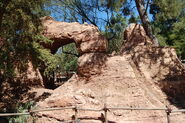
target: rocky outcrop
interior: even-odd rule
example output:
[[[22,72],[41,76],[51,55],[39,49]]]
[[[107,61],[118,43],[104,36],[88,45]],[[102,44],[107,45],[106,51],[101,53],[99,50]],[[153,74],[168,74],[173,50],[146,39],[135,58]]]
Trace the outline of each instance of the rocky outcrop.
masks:
[[[155,79],[158,80],[162,80],[166,79],[171,76],[179,76],[183,75],[184,71],[184,66],[177,57],[175,49],[170,47],[160,47],[154,46],[153,47],[152,42],[150,39],[146,34],[143,27],[139,24],[131,24],[125,31],[124,33],[125,37],[125,43],[122,48],[122,53],[125,54],[126,54],[131,57],[131,58],[139,69],[145,74],[147,78]],[[143,72],[146,71],[148,72]]]
[[[130,50],[135,47],[137,46],[152,45],[153,43],[151,39],[147,36],[143,27],[139,24],[131,24],[125,29],[124,34],[124,40],[125,40],[124,44],[122,48],[123,51],[122,52]]]
[[[94,55],[94,53],[89,53],[82,55],[79,59],[79,66],[83,66],[88,69],[82,69],[81,72],[86,74],[86,71],[92,71],[91,76],[85,79],[76,75],[75,75],[63,85],[53,91],[52,95],[44,101],[37,103],[38,108],[66,107],[71,106],[77,106],[81,108],[101,109],[104,105],[106,103],[108,107],[126,107],[149,108],[163,108],[167,105],[173,109],[177,109],[176,105],[180,102],[173,97],[174,103],[169,99],[170,95],[164,93],[163,88],[159,83],[163,83],[167,76],[172,77],[185,76],[182,72],[184,68],[179,61],[173,48],[153,47],[140,24],[134,26],[130,26],[125,33],[126,37],[126,41],[123,47],[122,54],[117,56],[107,57],[106,60],[101,60],[105,58],[100,54]],[[108,121],[117,123],[130,122],[137,123],[135,122],[148,123],[166,123],[166,113],[163,111],[152,111],[108,110]],[[39,116],[38,121],[47,122],[68,121],[74,119],[74,111],[70,110],[57,111],[49,112],[42,112],[35,114]],[[78,111],[78,117],[81,122],[94,123],[99,123],[104,122],[102,112],[84,111]],[[172,114],[171,112],[170,117],[171,122],[182,123],[184,120],[184,113]],[[173,84],[180,88],[182,95],[183,91],[183,84],[184,79],[182,77],[182,81],[172,82],[171,79],[165,81]],[[93,72],[94,70],[96,74],[99,68],[102,69],[101,74],[95,76]],[[96,67],[97,69],[92,69],[95,61],[101,64]],[[169,87],[170,90],[173,90],[172,84],[167,85],[163,84],[165,87]],[[177,89],[173,89],[176,93]],[[176,83],[182,83],[179,85]]]
[[[87,24],[80,24],[75,22],[73,23],[60,22],[56,21],[50,17],[44,17],[41,19],[43,26],[43,30],[42,34],[46,37],[52,41],[47,43],[41,42],[40,44],[45,48],[50,50],[53,54],[62,46],[71,43],[75,43],[78,53],[80,56],[78,60],[78,75],[84,77],[88,78],[93,75],[99,74],[101,73],[101,69],[105,62],[107,57],[105,53],[107,48],[107,40],[102,36],[97,27]],[[9,80],[5,81],[3,77],[0,76],[0,80],[1,82],[0,87],[1,94],[0,92],[1,99],[0,97],[1,102],[6,102],[7,105],[12,105],[12,103],[16,104],[16,101],[20,101],[26,95],[28,95],[26,100],[30,100],[35,97],[35,93],[29,94],[28,91],[32,88],[42,87],[44,86],[48,88],[52,88],[53,84],[52,82],[40,72],[39,69],[44,69],[44,65],[39,68],[34,67],[34,64],[32,58],[27,58],[29,59],[27,63],[24,67],[24,71],[21,71],[17,68],[15,72],[16,74],[14,79],[10,78]],[[3,39],[0,38],[0,48],[4,45]],[[0,74],[3,74],[3,71],[0,70]],[[15,64],[15,68],[20,65]],[[43,97],[47,96],[43,93]],[[36,99],[37,101],[40,97]],[[66,102],[66,104],[70,101]],[[55,104],[58,105],[60,104]]]
[[[139,70],[132,64],[133,61],[128,58],[127,60],[127,55],[122,56],[117,56],[109,57],[105,63],[106,67],[102,69],[102,73],[97,76],[92,76],[87,80],[79,77],[75,75],[67,82],[65,84],[54,90],[52,95],[44,101],[37,103],[38,109],[58,107],[66,107],[77,106],[78,108],[93,109],[99,109],[103,108],[104,104],[106,103],[108,107],[126,107],[149,108],[163,108],[167,105],[174,109],[175,107],[169,103],[166,96],[156,84],[152,81],[146,79],[141,75]],[[166,113],[163,111],[148,111],[112,110],[108,110],[108,122],[123,123],[126,121],[135,123],[139,122],[144,123],[166,123]],[[73,110],[57,110],[55,111],[41,112],[37,114],[39,118],[38,117],[38,122],[41,121],[46,123],[53,122],[53,123],[61,121],[65,122],[69,121],[73,119],[75,114]],[[103,123],[104,119],[102,116],[102,112],[86,111],[79,110],[78,117],[81,122],[92,123]],[[180,123],[183,121],[184,114],[178,114],[174,116],[171,114],[170,118],[171,122],[175,122]],[[178,122],[176,120],[178,116]]]
[[[43,43],[42,45],[46,48],[50,49],[52,53],[55,53],[58,49],[59,48],[64,45],[67,44],[74,42],[75,43],[79,54],[82,55],[85,53],[89,53],[96,52],[100,53],[102,52],[106,52],[107,46],[107,41],[104,36],[102,36],[98,29],[98,28],[93,25],[85,24],[80,24],[76,22],[71,23],[63,22],[56,21],[50,17],[43,17],[42,19],[42,23],[44,28],[43,35],[54,41],[51,43]]]
[[[19,84],[23,83],[25,83],[23,84],[31,87],[36,86],[43,86],[43,79],[41,74],[39,70],[39,69],[34,67],[32,62],[30,61],[28,61],[27,66],[27,67],[26,71],[25,71],[21,73],[17,72],[19,71],[16,72],[17,74],[15,78],[16,78],[15,81],[20,81],[21,83]]]
[[[157,81],[166,92],[171,94],[172,95],[177,94],[181,94],[185,93],[185,85],[184,87],[185,81],[185,67],[178,58],[176,54],[176,52],[174,48],[168,47],[153,46],[150,39],[147,36],[142,26],[138,24],[131,24],[126,30],[124,33],[126,42],[122,48],[122,53],[126,55],[132,59],[140,73],[148,79],[152,81]]]
[[[92,75],[100,73],[100,69],[104,60],[107,59],[104,57],[106,57],[105,53],[107,49],[107,41],[104,36],[102,36],[98,29],[98,28],[93,25],[85,24],[80,24],[76,22],[72,23],[60,22],[56,21],[50,17],[44,17],[41,19],[44,28],[43,35],[53,41],[54,42],[48,43],[41,43],[44,47],[50,49],[52,53],[54,53],[62,46],[71,43],[75,43],[76,45],[77,50],[80,55],[80,57],[78,61],[78,71],[79,75],[83,76],[88,77]]]

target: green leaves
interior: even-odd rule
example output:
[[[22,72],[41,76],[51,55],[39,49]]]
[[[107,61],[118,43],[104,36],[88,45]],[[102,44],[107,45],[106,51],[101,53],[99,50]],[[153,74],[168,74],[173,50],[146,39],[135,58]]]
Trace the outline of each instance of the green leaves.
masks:
[[[18,113],[24,113],[28,111],[28,109],[33,108],[35,106],[35,102],[27,102],[27,103],[20,105],[22,104],[17,104],[15,110],[14,108],[15,111],[13,112]],[[27,123],[32,121],[29,119],[31,119],[29,115],[23,115],[21,116],[16,116],[8,118],[8,122],[11,123]]]
[[[70,44],[63,46],[63,47],[60,52],[59,51],[57,55],[58,59],[58,63],[60,72],[64,72],[62,73],[73,71],[77,71],[77,61],[78,57],[76,57],[77,52],[75,44],[73,43],[74,44]]]
[[[34,42],[38,42],[41,40],[46,40],[42,37],[38,37],[41,30],[41,26],[40,19],[41,16],[44,11],[43,7],[46,0],[36,0],[38,1],[32,0],[2,0],[4,1],[0,1],[0,32],[0,38],[3,39],[0,51],[0,70],[2,74],[3,72],[3,76],[7,77],[13,75],[14,75],[15,69],[18,69],[18,71],[24,71],[23,67],[20,66],[25,66],[30,59],[34,50],[33,44]]]
[[[122,15],[118,14],[117,15],[112,17],[111,19],[111,23],[106,27],[107,29],[105,33],[104,34],[108,40],[108,52],[111,53],[114,51],[119,52],[123,43],[123,32],[127,25],[126,22],[126,20]]]
[[[155,18],[154,23],[154,29],[156,34],[162,45],[167,45],[172,46],[176,49],[178,56],[182,57],[184,60],[185,56],[185,18],[185,10],[184,12],[185,6],[185,2],[182,0],[172,0],[174,1],[169,0],[165,0],[157,1],[159,0],[154,0],[154,2],[158,9],[158,13],[154,14]]]
[[[183,7],[183,1],[181,0],[154,0],[154,2],[159,8],[159,12],[156,16],[157,20],[159,20],[163,21],[169,19],[173,19],[177,17],[181,14],[181,11]]]

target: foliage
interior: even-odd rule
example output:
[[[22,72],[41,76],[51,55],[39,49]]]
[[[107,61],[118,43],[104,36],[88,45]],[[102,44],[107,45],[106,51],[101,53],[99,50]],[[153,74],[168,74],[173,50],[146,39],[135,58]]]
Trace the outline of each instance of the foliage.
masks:
[[[181,18],[178,23],[174,23],[173,26],[172,35],[171,33],[170,37],[172,41],[173,42],[174,42],[173,46],[175,47],[179,56],[183,58],[181,59],[185,59],[185,34],[184,36],[185,32],[185,18]]]
[[[33,63],[34,61],[37,65],[37,67],[41,70],[45,70],[40,72],[43,72],[44,75],[50,78],[50,77],[54,77],[52,76],[52,72],[57,68],[57,63],[58,63],[57,59],[57,55],[50,54],[52,53],[47,49],[45,49],[38,44],[39,43],[34,42],[33,44],[34,50],[31,52],[36,55],[34,57],[32,56],[34,58]]]
[[[150,13],[153,14],[153,17],[155,21],[163,21],[161,22],[165,21],[173,19],[172,20],[174,19],[181,14],[182,9],[184,5],[182,4],[184,4],[183,0],[172,0],[174,1],[170,0],[152,0],[151,9],[150,8]]]
[[[4,122],[13,123],[29,123],[30,120],[30,123],[31,123],[31,119],[32,120],[29,115],[19,115],[21,116],[16,116],[6,117],[6,121],[5,119],[3,120]],[[28,109],[34,108],[35,104],[35,103],[31,101],[29,102],[28,102],[24,104],[17,104],[16,108],[14,110],[13,108],[11,112],[19,113],[23,113],[28,111]],[[2,120],[1,118],[0,120]]]
[[[185,43],[185,34],[184,36],[185,30],[185,18],[185,2],[182,0],[175,0],[173,1],[169,0],[165,0],[157,1],[159,0],[154,0],[152,6],[154,7],[150,8],[153,10],[150,10],[153,15],[154,20],[153,21],[154,30],[157,35],[158,39],[160,40],[160,44],[164,46],[172,46],[177,49],[177,53],[180,57],[185,58],[185,47],[184,49]]]
[[[66,73],[67,72],[73,71],[77,71],[77,60],[78,58],[76,47],[74,43],[70,44],[64,46],[59,50],[57,54],[58,60],[58,72]]]
[[[118,15],[111,17],[111,23],[105,28],[107,29],[104,35],[107,37],[108,41],[108,53],[112,53],[114,51],[119,52],[123,43],[123,32],[126,27],[127,23],[126,25],[126,20],[122,15],[118,14]]]
[[[1,0],[0,3],[0,31],[1,29],[0,36],[0,74],[2,74],[6,78],[10,77],[15,74],[15,70],[16,68],[19,72],[23,72],[27,68],[26,63],[30,60],[34,60],[38,62],[41,62],[37,59],[40,58],[41,61],[45,62],[48,56],[50,58],[51,54],[45,52],[47,51],[39,49],[38,48],[39,43],[42,39],[42,41],[48,41],[48,40],[39,34],[42,29],[40,19],[43,15],[47,15],[44,9],[44,5],[48,1],[44,0],[36,0],[38,1],[32,0]],[[44,64],[49,65],[50,63],[46,63]],[[34,54],[35,52],[40,54]],[[51,61],[47,60],[47,62]]]

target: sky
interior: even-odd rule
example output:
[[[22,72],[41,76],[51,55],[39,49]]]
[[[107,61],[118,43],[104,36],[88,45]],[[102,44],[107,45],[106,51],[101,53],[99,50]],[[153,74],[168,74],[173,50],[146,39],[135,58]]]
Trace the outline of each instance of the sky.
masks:
[[[63,9],[59,6],[52,6],[52,7],[47,9],[50,11],[51,11],[51,12],[50,16],[54,18],[55,20],[60,21],[64,21],[64,14],[61,10]],[[106,25],[105,21],[102,21],[101,19],[106,19],[107,17],[107,13],[104,11],[97,11],[97,17],[100,18],[101,18],[100,20],[99,18],[97,24],[100,30],[104,31],[105,29],[105,25]],[[129,7],[133,8],[132,11],[133,9],[133,13],[135,17],[139,16],[137,9],[135,6],[136,6],[134,0],[132,0],[131,5]],[[57,53],[61,53],[62,50],[60,48],[57,52]],[[152,15],[149,15],[149,19],[152,20]],[[127,21],[130,17],[131,16],[126,16]],[[109,18],[112,16],[109,14],[108,17]],[[149,10],[148,8],[148,12],[149,14]],[[69,11],[68,11],[69,13],[71,12]],[[89,21],[88,23],[90,24]]]
[[[61,12],[63,11],[61,11],[63,7],[58,6],[54,6],[48,9],[51,11],[51,15],[55,20],[60,21],[65,21],[64,18],[64,13]],[[107,17],[109,18],[112,16],[108,15],[108,17],[105,11],[102,11],[104,12],[96,10],[97,12],[97,17],[101,19],[98,19],[98,22],[96,22],[100,30],[105,30],[105,25],[106,25],[105,21],[102,21],[102,19],[106,19]],[[134,0],[132,0],[132,1],[129,7],[133,8],[132,11],[133,9],[133,13],[136,18],[138,15],[139,15],[135,6],[136,6]],[[148,12],[149,20],[152,20],[152,15],[149,14],[149,9],[151,8],[148,8]],[[126,16],[127,21],[128,20],[130,16]],[[83,1],[90,1],[88,0],[80,0]],[[82,23],[80,18],[79,21],[81,23]],[[90,23],[90,22],[87,21],[87,23],[91,24]],[[70,12],[67,13],[69,13],[71,12],[68,10],[66,10]]]

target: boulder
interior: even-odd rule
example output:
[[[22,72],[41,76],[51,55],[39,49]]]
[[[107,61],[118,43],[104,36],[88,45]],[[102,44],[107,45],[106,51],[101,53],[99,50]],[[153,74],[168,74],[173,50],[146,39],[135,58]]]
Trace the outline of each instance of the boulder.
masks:
[[[105,64],[105,62],[107,59],[107,55],[103,53],[89,53],[85,54],[80,57],[79,56],[78,63],[78,75],[86,77],[89,77],[93,75],[100,74],[101,72],[101,68],[103,68]]]
[[[147,36],[145,31],[143,27],[139,24],[133,24],[135,23],[131,24],[125,29],[124,34],[124,40],[125,40],[124,44],[122,48],[123,51],[122,52],[126,50],[129,50],[136,46],[151,45],[153,44],[152,40]]]

